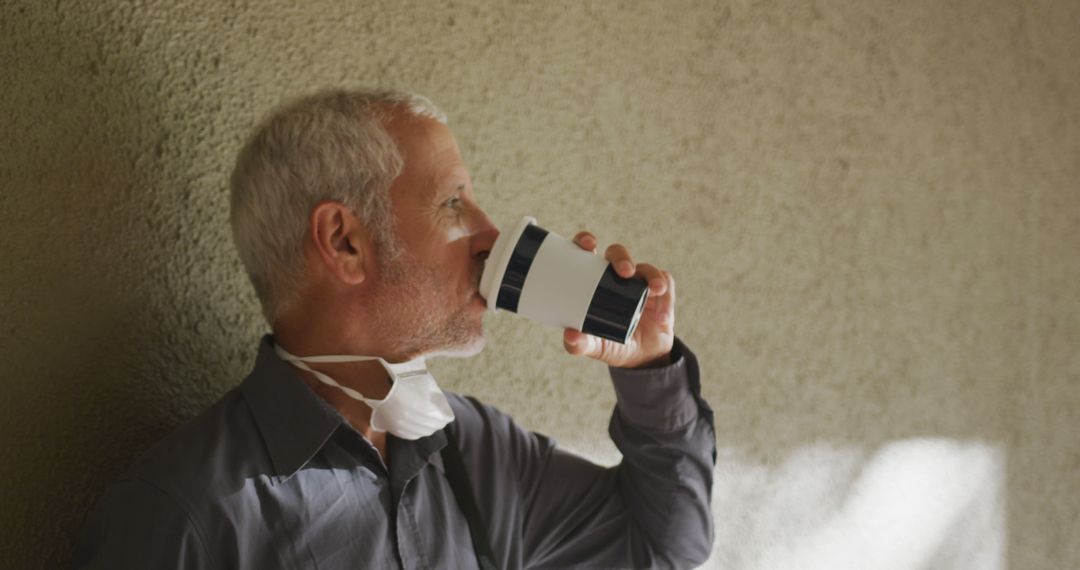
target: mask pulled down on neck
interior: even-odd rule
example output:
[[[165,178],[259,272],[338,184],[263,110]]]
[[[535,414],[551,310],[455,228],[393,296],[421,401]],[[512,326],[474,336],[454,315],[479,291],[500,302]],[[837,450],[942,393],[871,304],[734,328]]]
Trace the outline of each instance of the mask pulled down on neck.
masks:
[[[421,357],[401,363],[390,363],[379,357],[352,355],[325,355],[298,357],[288,352],[276,343],[273,348],[280,358],[296,367],[312,373],[320,382],[340,389],[348,396],[364,403],[372,409],[371,426],[376,431],[388,432],[401,439],[414,440],[431,435],[454,420],[454,414],[445,395],[426,367],[426,360]],[[381,400],[368,398],[356,390],[342,385],[329,376],[311,368],[306,364],[355,362],[377,360],[386,369],[392,382],[390,392]]]

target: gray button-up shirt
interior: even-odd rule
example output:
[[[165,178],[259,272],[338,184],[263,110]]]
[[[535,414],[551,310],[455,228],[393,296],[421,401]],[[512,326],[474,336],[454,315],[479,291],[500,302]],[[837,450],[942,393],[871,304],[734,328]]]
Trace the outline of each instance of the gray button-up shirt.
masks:
[[[269,335],[261,343],[254,371],[234,390],[151,449],[108,489],[99,501],[75,550],[75,567],[110,568],[217,568],[290,569],[477,568],[467,524],[444,475],[440,451],[448,441],[445,431],[412,442],[388,436],[390,466],[387,471],[373,446],[305,385],[292,368],[276,356]],[[608,431],[624,457],[619,467],[603,468],[558,448],[550,438],[520,428],[506,415],[471,398],[447,394],[456,417],[455,436],[498,564],[503,568],[567,568],[689,567],[701,563],[709,555],[712,539],[710,500],[715,444],[711,408],[701,399],[697,359],[677,340],[672,365],[648,370],[610,369],[618,401]]]

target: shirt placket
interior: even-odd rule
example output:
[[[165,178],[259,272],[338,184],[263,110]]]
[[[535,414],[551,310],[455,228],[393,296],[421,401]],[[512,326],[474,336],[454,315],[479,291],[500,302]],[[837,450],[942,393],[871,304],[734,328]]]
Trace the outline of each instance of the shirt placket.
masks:
[[[425,552],[423,540],[415,515],[415,510],[407,492],[410,483],[406,483],[406,491],[402,495],[398,503],[396,515],[396,529],[398,537],[398,551],[403,567],[408,570],[427,570],[431,568]]]
[[[430,458],[432,441],[426,438],[415,441],[403,441],[395,438],[390,441],[391,485],[392,492],[396,499],[393,510],[398,555],[404,569],[428,569],[432,567],[417,511],[416,493],[424,493],[423,481],[420,477]]]

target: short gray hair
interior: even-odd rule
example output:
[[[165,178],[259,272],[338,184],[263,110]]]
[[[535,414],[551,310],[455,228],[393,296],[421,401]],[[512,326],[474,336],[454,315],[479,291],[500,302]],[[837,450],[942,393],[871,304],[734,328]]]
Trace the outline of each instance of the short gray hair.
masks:
[[[354,211],[372,233],[382,261],[399,251],[393,233],[388,188],[404,167],[401,153],[383,125],[395,111],[446,122],[446,116],[428,99],[419,95],[392,90],[326,90],[279,107],[260,123],[239,154],[232,176],[230,221],[235,245],[260,301],[265,319],[271,324],[295,301],[295,296],[304,283],[303,241],[308,231],[308,218],[313,207],[322,200],[337,200]]]

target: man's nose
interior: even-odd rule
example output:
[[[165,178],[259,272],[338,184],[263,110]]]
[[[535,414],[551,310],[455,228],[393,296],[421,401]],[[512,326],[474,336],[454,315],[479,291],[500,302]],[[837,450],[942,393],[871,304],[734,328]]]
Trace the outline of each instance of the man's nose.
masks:
[[[482,259],[486,259],[496,240],[499,234],[499,230],[481,208],[478,205],[475,210],[475,216],[473,228],[473,234],[471,242],[472,255]]]

